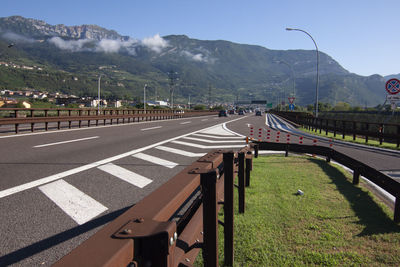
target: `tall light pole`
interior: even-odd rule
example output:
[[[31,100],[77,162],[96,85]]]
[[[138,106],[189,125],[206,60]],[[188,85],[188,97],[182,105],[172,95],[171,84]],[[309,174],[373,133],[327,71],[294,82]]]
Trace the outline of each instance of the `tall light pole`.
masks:
[[[98,112],[100,115],[100,105],[101,101],[100,96],[100,86],[102,74],[100,74],[98,81]]]
[[[315,116],[318,117],[318,95],[319,77],[319,53],[317,45],[315,41],[311,35],[307,32],[301,29],[293,28],[286,28],[287,31],[300,31],[308,35],[312,40],[316,48],[317,62],[317,75],[316,88],[315,105]]]
[[[171,71],[168,72],[169,83],[170,89],[170,95],[171,109],[173,109],[173,101],[174,85],[174,81],[177,80],[178,80],[177,75],[178,73],[171,70]]]
[[[293,84],[293,97],[295,97],[295,82],[294,73],[292,65],[291,65],[285,61],[283,60],[279,60],[281,61],[276,61],[276,63],[288,65],[287,66],[290,68],[292,76]]]
[[[147,84],[145,84],[144,87],[144,112],[146,115],[146,90]]]

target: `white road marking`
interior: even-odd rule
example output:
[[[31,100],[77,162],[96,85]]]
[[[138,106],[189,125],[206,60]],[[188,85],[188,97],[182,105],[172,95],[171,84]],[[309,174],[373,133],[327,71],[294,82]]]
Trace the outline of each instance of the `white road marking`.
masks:
[[[96,167],[99,169],[110,174],[119,178],[127,182],[140,188],[144,187],[152,182],[152,180],[123,168],[111,163],[110,163]]]
[[[243,138],[240,140],[210,140],[198,138],[190,137],[183,137],[183,139],[187,139],[190,140],[203,142],[208,143],[239,143],[244,142]]]
[[[109,209],[89,196],[68,183],[61,179],[57,181],[39,187],[40,190],[59,207],[67,214],[77,223],[81,225],[89,221],[100,214]]]
[[[183,125],[183,124],[187,124],[192,122],[190,121],[185,122],[179,123]]]
[[[181,138],[187,136],[204,131],[208,129],[215,128],[214,126],[208,128],[199,130],[179,136],[158,142],[148,146],[133,150],[111,157],[95,162],[88,164],[56,174],[42,178],[20,185],[0,191],[0,198],[1,198],[20,192],[42,185],[48,183],[55,181],[74,174],[112,162],[138,153],[164,144]],[[232,122],[246,117],[240,117],[229,122]]]
[[[204,149],[210,149],[227,148],[241,148],[245,146],[247,144],[237,145],[223,145],[207,146],[196,144],[180,141],[172,141],[172,143],[174,143],[189,146]]]
[[[182,150],[179,149],[162,146],[158,146],[154,148],[164,151],[189,157],[201,157],[205,155],[207,153],[195,153]]]
[[[92,136],[94,137],[90,137],[78,139],[71,140],[58,142],[46,144],[34,146],[33,148],[38,148],[50,146],[56,145],[69,143],[81,141],[93,139],[99,138],[99,136]]]
[[[203,119],[200,121],[207,121],[209,119]]]
[[[162,128],[162,126],[155,126],[157,127],[153,127],[141,129],[141,131],[145,131],[150,130]]]
[[[238,136],[232,133],[225,130],[222,125],[224,124],[219,124],[221,125],[214,126],[210,128],[206,129],[202,131],[199,132],[202,133],[216,135],[235,136]]]
[[[178,165],[177,163],[166,160],[156,157],[142,153],[140,153],[132,155],[133,157],[147,161],[155,164],[170,168],[173,168]]]
[[[244,140],[244,137],[240,136],[216,136],[203,134],[197,133],[198,134],[193,134],[193,136],[205,137],[206,138],[217,139],[234,140]]]

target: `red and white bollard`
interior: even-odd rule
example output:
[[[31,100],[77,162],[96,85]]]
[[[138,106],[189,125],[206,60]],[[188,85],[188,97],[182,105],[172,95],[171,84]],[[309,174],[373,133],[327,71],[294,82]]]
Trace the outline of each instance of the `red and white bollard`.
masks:
[[[331,138],[329,141],[329,145],[331,149],[333,145],[332,140]]]
[[[299,144],[303,144],[303,137],[301,135],[299,138]]]
[[[257,140],[261,142],[262,136],[262,130],[263,129],[259,128],[259,133],[258,137],[259,139]]]
[[[317,140],[315,138],[313,141],[313,146],[316,146],[317,142]]]
[[[253,130],[253,126],[251,126],[250,129],[250,139],[253,139],[253,134],[254,134]]]

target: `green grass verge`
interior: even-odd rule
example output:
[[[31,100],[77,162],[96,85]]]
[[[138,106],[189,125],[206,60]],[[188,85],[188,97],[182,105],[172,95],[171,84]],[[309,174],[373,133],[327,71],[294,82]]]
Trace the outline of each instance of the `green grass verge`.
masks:
[[[300,127],[298,129],[304,132],[319,136],[330,138],[337,140],[340,140],[355,143],[378,147],[391,149],[396,150],[400,150],[400,148],[397,148],[397,144],[394,143],[382,142],[382,145],[380,145],[379,140],[376,140],[369,138],[368,143],[365,142],[365,138],[361,138],[356,136],[356,140],[353,140],[353,135],[345,135],[345,136],[344,140],[342,137],[342,133],[338,132],[337,133],[335,138],[333,132],[328,132],[328,135],[326,135],[324,130],[323,129],[321,133],[319,133],[319,129],[317,132],[306,129],[307,128]]]
[[[251,186],[246,189],[246,209],[245,214],[237,214],[237,193],[235,197],[235,224],[234,244],[235,266],[298,266],[311,265],[334,266],[380,266],[385,265],[400,266],[400,227],[392,221],[392,212],[388,207],[376,200],[374,196],[361,186],[357,187],[352,185],[350,175],[343,170],[318,159],[303,157],[263,156],[253,160],[253,170],[251,174]],[[219,249],[220,265],[223,266],[223,228],[219,226]],[[201,254],[196,261],[195,266],[202,266]],[[298,188],[304,192],[303,196],[296,195]]]

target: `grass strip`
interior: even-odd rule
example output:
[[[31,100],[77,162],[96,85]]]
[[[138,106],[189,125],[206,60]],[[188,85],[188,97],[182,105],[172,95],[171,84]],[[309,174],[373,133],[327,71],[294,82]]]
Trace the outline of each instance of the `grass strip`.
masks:
[[[341,140],[343,141],[361,144],[377,147],[386,148],[396,150],[400,150],[395,143],[382,142],[381,146],[379,140],[376,140],[370,137],[369,138],[368,143],[365,142],[365,138],[356,136],[356,140],[353,140],[353,135],[345,135],[345,136],[344,140],[342,137],[342,133],[341,132],[337,132],[336,137],[334,136],[333,132],[328,132],[328,135],[325,134],[325,130],[323,130],[320,134],[318,129],[317,133],[316,131],[309,130],[305,128],[302,127],[298,128],[298,129],[304,132],[319,136],[325,137],[337,140]]]
[[[237,214],[237,193],[235,197],[235,229],[234,242],[235,266],[298,266],[311,265],[334,266],[400,266],[400,226],[392,221],[392,211],[363,187],[363,181],[357,187],[352,185],[351,175],[341,168],[331,165],[320,159],[305,157],[261,156],[253,161],[253,170],[251,174],[251,186],[246,189],[246,214]],[[219,248],[220,266],[223,266],[223,228],[219,226]],[[202,259],[200,254],[194,266],[202,266]],[[305,195],[296,195],[298,188],[303,191]]]

